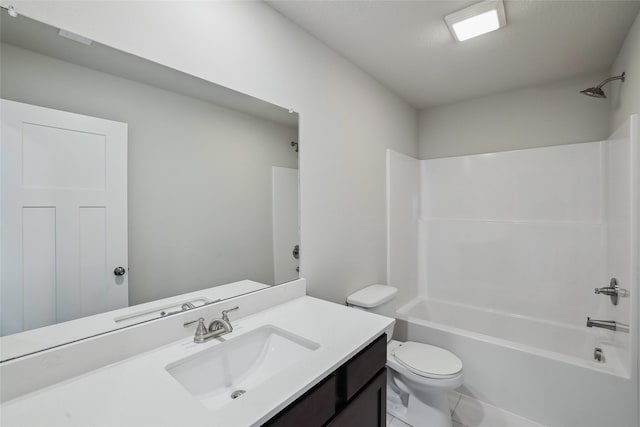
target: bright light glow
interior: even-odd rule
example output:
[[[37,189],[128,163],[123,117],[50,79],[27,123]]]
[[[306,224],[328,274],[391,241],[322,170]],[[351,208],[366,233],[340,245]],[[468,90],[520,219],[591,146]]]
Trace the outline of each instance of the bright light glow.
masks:
[[[60,29],[58,34],[62,37],[69,39],[82,44],[87,45],[87,46],[92,44],[92,40],[75,33],[61,29]]]
[[[463,41],[496,30],[500,27],[497,10],[493,9],[478,15],[469,18],[453,24],[452,25],[453,30],[454,30],[459,41]]]
[[[494,31],[506,25],[506,18],[503,0],[484,0],[456,12],[450,14],[444,17],[444,19],[455,40],[460,41],[467,40],[486,33]]]

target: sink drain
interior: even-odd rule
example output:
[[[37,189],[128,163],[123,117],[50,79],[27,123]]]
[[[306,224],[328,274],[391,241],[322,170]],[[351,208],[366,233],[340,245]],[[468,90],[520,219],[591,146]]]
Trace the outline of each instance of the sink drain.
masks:
[[[231,393],[230,397],[232,398],[230,399],[235,399],[239,397],[245,393],[247,391],[240,389],[242,390],[237,390]]]

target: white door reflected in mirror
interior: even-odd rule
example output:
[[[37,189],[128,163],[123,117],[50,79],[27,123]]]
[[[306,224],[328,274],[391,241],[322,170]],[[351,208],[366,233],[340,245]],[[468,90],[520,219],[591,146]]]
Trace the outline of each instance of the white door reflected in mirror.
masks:
[[[126,274],[115,275],[113,266],[127,265],[127,124],[1,99],[2,113],[2,305],[2,336],[128,306],[128,287]]]

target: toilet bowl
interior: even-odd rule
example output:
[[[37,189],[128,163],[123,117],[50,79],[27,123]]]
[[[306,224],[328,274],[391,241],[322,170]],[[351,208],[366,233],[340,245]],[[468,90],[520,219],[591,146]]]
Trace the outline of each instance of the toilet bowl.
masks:
[[[457,388],[463,384],[463,365],[461,360],[454,354],[444,349],[431,345],[409,341],[403,342],[391,339],[393,327],[387,332],[387,412],[414,427],[428,426],[433,427],[452,427],[451,418],[446,391]],[[395,318],[395,296],[397,288],[384,285],[371,285],[347,297],[347,305],[360,309]]]
[[[444,427],[451,427],[451,417],[446,391],[455,389],[463,384],[462,361],[452,353],[444,349],[426,344],[413,342],[402,342],[391,340],[387,346],[388,387],[387,392],[387,411],[392,415],[415,427],[425,426]]]

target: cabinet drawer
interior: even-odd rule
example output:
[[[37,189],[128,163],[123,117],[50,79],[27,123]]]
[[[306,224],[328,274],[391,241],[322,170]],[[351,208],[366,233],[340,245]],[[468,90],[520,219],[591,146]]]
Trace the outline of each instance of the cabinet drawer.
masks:
[[[307,427],[322,426],[334,415],[335,411],[336,379],[333,374],[302,397],[294,402],[275,417],[267,422],[265,426],[292,427],[296,427],[303,426]]]
[[[352,359],[346,363],[339,373],[339,386],[340,400],[344,402],[348,401],[384,367],[386,363],[386,344],[387,346],[386,334],[383,334]]]

